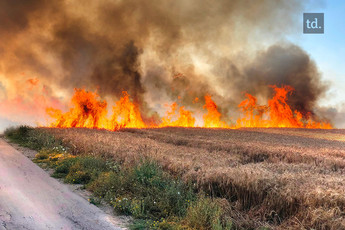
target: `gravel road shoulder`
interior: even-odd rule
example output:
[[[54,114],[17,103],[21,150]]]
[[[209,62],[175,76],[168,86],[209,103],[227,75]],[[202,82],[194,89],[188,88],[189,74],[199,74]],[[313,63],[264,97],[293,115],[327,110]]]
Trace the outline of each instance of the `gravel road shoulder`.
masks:
[[[64,184],[49,176],[49,171],[45,171],[31,161],[36,152],[28,149],[10,145],[2,139],[0,139],[0,230],[23,229],[38,230],[42,229],[91,230],[103,229],[101,230],[125,229],[129,219],[126,217],[114,216],[110,207],[102,206],[102,210],[87,201],[90,194],[78,186]]]

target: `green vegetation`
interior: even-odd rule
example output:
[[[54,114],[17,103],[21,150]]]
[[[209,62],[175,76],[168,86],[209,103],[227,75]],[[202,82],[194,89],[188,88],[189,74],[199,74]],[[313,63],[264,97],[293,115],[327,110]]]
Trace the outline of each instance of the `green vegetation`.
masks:
[[[188,225],[196,229],[231,229],[232,225],[231,221],[227,220],[223,213],[221,206],[213,200],[209,198],[202,195],[198,200],[188,207],[186,221]]]
[[[89,199],[90,203],[97,205],[103,200],[112,206],[117,213],[133,216],[135,220],[130,229],[202,229],[206,230],[231,229],[232,224],[229,218],[225,216],[225,211],[216,199],[197,193],[192,184],[188,184],[164,171],[160,165],[149,159],[143,159],[132,165],[122,163],[113,159],[82,154],[74,155],[69,154],[68,148],[64,147],[61,142],[42,130],[23,126],[18,128],[6,130],[5,134],[8,139],[23,146],[38,150],[34,162],[44,167],[49,167],[54,169],[53,177],[62,178],[66,183],[83,184],[89,191],[93,192],[93,197]]]
[[[39,129],[35,129],[31,127],[27,126],[20,126],[16,128],[10,128],[6,129],[4,133],[7,138],[16,143],[21,145],[21,146],[36,150],[40,150],[44,148],[50,148],[48,149],[59,148],[57,147],[63,148],[62,145],[61,141],[56,140],[53,136]]]

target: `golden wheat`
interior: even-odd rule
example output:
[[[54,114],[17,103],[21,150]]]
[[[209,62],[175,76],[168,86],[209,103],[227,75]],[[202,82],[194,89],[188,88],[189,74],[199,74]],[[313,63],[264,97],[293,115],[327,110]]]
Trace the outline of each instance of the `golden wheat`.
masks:
[[[84,153],[111,157],[126,164],[131,164],[145,157],[152,158],[176,176],[181,176],[184,180],[193,182],[198,189],[202,189],[211,195],[227,199],[229,206],[229,214],[239,226],[247,228],[257,227],[263,223],[283,229],[309,228],[322,229],[345,229],[345,130],[264,129],[244,129],[238,130],[191,128],[162,128],[158,129],[127,129],[117,132],[113,132],[102,130],[80,129],[44,129],[61,139],[76,153]]]

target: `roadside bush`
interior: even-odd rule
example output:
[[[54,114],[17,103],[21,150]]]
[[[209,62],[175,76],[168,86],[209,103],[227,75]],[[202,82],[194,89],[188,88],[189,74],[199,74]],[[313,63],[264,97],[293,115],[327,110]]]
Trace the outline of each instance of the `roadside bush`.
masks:
[[[104,198],[106,201],[111,202],[115,200],[116,196],[116,194],[121,194],[119,193],[123,190],[123,186],[124,182],[122,181],[125,177],[121,174],[110,171],[111,172],[104,172],[100,174],[98,178],[91,182],[87,187],[90,191],[92,191],[95,196],[98,197]]]
[[[83,157],[78,157],[80,164],[84,171],[87,171],[92,177],[92,179],[96,179],[102,172],[108,171],[108,167],[107,166],[106,161],[100,158],[93,157],[89,156],[81,156]]]
[[[69,172],[66,177],[65,180],[66,183],[79,184],[88,184],[91,179],[91,174],[85,170],[81,163],[79,162],[76,163],[69,168]]]
[[[191,189],[178,180],[174,179],[164,172],[160,166],[156,163],[151,161],[144,161],[133,169],[129,174],[131,188],[127,189],[133,194],[135,194],[137,202],[139,199],[142,209],[143,216],[136,216],[139,218],[145,218],[149,217],[156,220],[161,218],[165,218],[170,215],[179,216],[184,215],[189,202],[195,197]]]
[[[11,127],[6,129],[4,133],[6,137],[15,142],[19,144],[25,144],[27,141],[29,136],[29,132],[33,130],[34,129],[28,126],[20,126],[18,127]]]
[[[49,154],[45,153],[37,153],[35,156],[36,159],[39,160],[44,160],[49,158]]]
[[[77,157],[72,160],[64,160],[60,163],[58,163],[55,172],[59,175],[66,174],[65,183],[83,184],[88,184],[91,180],[95,180],[101,173],[107,170],[106,162],[104,160],[92,157],[87,156],[85,157]]]
[[[45,147],[45,148],[49,148],[51,149],[58,146],[62,146],[62,145],[61,141],[56,139],[51,135],[39,129],[35,129],[31,127],[27,126],[21,126],[17,127],[11,128],[6,129],[4,133],[7,138],[13,142],[14,142],[24,147],[27,147],[38,151]]]
[[[114,209],[123,214],[132,215],[137,218],[160,220],[162,218],[173,216],[182,217],[186,212],[188,205],[196,198],[190,187],[166,174],[157,163],[149,161],[144,161],[133,168],[126,168],[119,172],[115,172],[111,171],[100,174],[98,178],[90,183],[88,187],[95,195],[103,198],[113,205]]]
[[[198,200],[188,207],[187,214],[185,218],[187,225],[195,229],[206,230],[214,230],[231,229],[231,222],[229,222],[222,220],[223,211],[221,207],[214,201],[210,198],[202,196],[200,196]]]
[[[138,220],[134,220],[133,224],[130,227],[131,230],[144,230],[151,229],[170,230],[178,230],[183,229],[188,230],[186,229],[191,229],[186,226],[182,226],[178,223],[173,221],[167,221],[166,219],[158,220],[160,221],[148,220],[144,220],[140,219]]]
[[[62,178],[66,177],[70,170],[71,166],[75,164],[78,160],[78,158],[74,158],[70,157],[62,160],[58,162],[56,166],[53,174],[51,175],[54,177],[58,178]]]

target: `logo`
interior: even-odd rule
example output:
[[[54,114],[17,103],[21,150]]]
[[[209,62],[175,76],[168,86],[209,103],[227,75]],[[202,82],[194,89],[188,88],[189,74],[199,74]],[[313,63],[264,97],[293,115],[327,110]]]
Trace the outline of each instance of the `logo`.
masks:
[[[324,32],[324,13],[304,13],[303,16],[303,33],[310,34],[323,34]]]

